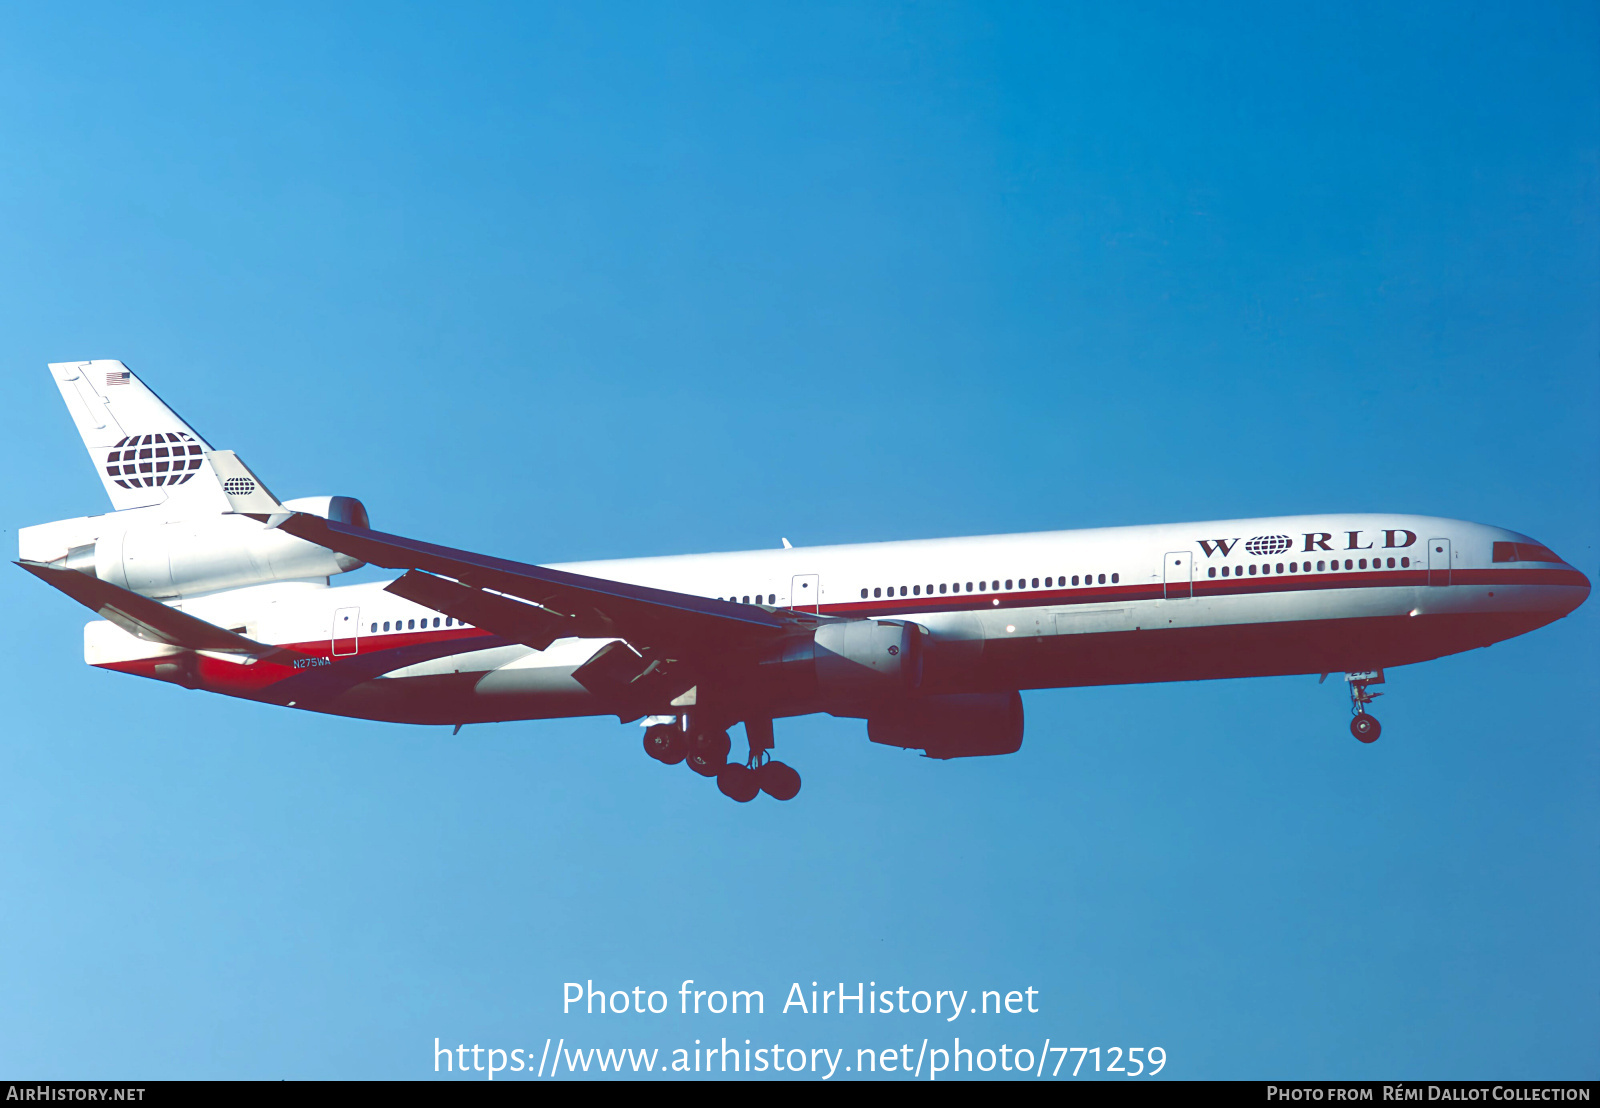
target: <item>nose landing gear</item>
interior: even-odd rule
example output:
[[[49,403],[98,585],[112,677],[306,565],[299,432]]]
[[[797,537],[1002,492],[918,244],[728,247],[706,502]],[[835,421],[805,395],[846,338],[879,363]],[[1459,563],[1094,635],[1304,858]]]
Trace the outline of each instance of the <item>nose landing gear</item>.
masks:
[[[800,774],[787,764],[771,759],[770,752],[774,745],[772,720],[750,720],[745,723],[750,752],[744,764],[727,761],[732,744],[725,730],[696,727],[690,719],[654,716],[647,723],[643,740],[644,749],[650,757],[669,765],[682,762],[699,775],[716,779],[720,792],[741,804],[751,801],[762,791],[780,801],[792,799],[801,788]]]
[[[1367,705],[1383,694],[1379,692],[1368,692],[1369,686],[1385,683],[1383,669],[1346,672],[1345,678],[1349,686],[1353,716],[1350,726],[1351,734],[1360,741],[1369,744],[1376,741],[1381,736],[1381,726],[1378,720],[1366,711]]]

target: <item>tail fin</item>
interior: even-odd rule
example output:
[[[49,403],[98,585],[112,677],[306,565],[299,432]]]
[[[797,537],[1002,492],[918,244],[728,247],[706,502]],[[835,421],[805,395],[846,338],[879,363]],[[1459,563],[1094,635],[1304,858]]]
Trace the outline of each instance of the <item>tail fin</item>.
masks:
[[[164,505],[194,507],[197,512],[227,511],[205,455],[210,445],[119,360],[50,363],[52,374],[115,510]]]

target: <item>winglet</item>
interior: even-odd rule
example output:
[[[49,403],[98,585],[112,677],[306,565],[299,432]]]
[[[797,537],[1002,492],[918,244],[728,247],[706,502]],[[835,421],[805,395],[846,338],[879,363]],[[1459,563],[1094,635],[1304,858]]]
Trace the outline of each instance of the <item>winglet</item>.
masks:
[[[292,512],[284,507],[263,483],[232,450],[209,451],[206,456],[216,474],[233,514],[245,515],[266,523],[269,528],[274,528],[289,518]]]

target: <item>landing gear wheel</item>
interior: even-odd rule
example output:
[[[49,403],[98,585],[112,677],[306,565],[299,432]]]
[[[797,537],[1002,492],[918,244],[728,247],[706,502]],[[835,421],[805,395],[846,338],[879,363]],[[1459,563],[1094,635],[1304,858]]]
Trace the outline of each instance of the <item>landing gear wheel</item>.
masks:
[[[1363,712],[1354,715],[1351,721],[1350,728],[1352,735],[1363,743],[1374,743],[1381,735],[1381,726],[1377,718]]]
[[[685,759],[687,752],[687,743],[681,731],[673,725],[654,725],[645,730],[643,741],[645,752],[654,759],[669,765],[677,764]]]
[[[705,777],[715,777],[727,762],[727,756],[731,748],[731,741],[725,731],[696,734],[688,743],[686,762],[693,771]]]
[[[757,777],[757,772],[736,763],[727,763],[720,768],[716,774],[719,789],[723,794],[740,803],[747,803],[755,798],[761,789]]]
[[[777,800],[784,801],[792,799],[801,788],[801,778],[797,771],[786,764],[778,761],[769,761],[753,772],[761,789]]]

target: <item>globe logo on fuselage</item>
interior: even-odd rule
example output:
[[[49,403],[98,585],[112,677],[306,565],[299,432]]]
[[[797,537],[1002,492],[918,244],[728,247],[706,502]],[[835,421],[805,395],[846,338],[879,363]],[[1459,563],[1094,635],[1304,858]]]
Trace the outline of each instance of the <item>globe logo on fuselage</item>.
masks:
[[[1244,548],[1249,554],[1257,556],[1268,556],[1280,554],[1288,550],[1293,544],[1291,537],[1284,535],[1255,536],[1244,543]]]
[[[176,485],[186,483],[202,465],[204,449],[190,434],[179,432],[124,436],[108,453],[104,472],[121,487],[129,489]]]

